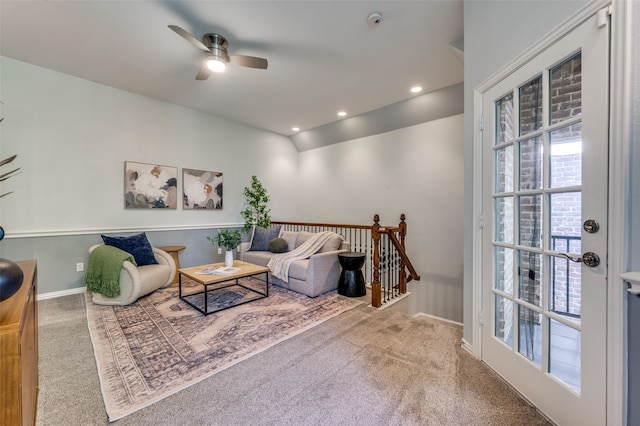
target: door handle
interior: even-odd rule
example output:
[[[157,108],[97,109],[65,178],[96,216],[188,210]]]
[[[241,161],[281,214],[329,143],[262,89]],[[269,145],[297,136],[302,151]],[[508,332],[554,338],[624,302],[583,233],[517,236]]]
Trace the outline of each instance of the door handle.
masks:
[[[587,232],[592,233],[596,233],[599,229],[599,224],[596,220],[592,219],[589,219],[585,221],[583,225],[583,229]]]
[[[600,264],[600,260],[599,256],[595,253],[591,252],[586,252],[580,257],[576,257],[571,255],[567,253],[558,253],[558,255],[576,263],[583,263],[587,266],[591,267],[595,267]]]

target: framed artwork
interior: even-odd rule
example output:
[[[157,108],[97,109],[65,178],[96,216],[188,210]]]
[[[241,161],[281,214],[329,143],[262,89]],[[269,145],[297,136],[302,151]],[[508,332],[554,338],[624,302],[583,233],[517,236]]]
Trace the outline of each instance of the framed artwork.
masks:
[[[177,183],[178,168],[174,167],[125,161],[125,208],[130,209],[142,209],[155,208],[176,209],[178,196]]]
[[[183,168],[183,174],[182,178],[183,188],[183,209],[194,209],[215,210],[222,209],[223,205],[223,174],[220,172],[206,171]]]

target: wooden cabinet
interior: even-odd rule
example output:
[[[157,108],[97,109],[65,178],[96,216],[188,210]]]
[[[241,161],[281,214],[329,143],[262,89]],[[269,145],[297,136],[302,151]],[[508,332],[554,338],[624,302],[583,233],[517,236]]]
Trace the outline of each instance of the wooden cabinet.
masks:
[[[37,403],[38,381],[38,347],[37,292],[37,272],[36,261],[16,262],[22,268],[24,275],[23,283],[18,292],[0,304],[0,425],[33,425],[35,421]]]

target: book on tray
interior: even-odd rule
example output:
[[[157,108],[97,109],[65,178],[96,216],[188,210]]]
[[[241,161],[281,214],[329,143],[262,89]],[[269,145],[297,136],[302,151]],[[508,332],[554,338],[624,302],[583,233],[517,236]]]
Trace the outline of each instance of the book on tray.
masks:
[[[222,266],[224,267],[215,267],[205,268],[195,273],[197,274],[210,275],[230,275],[239,271],[240,271],[240,268],[236,267],[226,267]]]

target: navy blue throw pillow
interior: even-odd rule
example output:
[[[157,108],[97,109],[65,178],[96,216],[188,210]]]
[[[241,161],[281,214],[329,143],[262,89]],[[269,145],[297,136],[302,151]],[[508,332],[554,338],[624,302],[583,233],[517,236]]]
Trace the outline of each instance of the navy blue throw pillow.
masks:
[[[155,258],[152,248],[147,238],[145,233],[143,233],[125,237],[111,237],[101,234],[104,244],[116,247],[131,254],[134,258],[138,266],[154,264],[158,264],[158,262]]]
[[[255,227],[254,233],[251,246],[248,251],[269,251],[269,243],[280,235],[281,226],[274,226],[276,227],[267,228]]]

